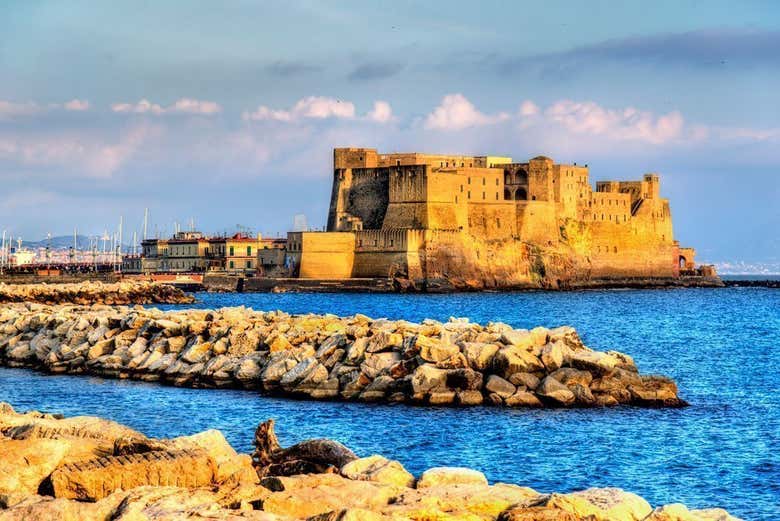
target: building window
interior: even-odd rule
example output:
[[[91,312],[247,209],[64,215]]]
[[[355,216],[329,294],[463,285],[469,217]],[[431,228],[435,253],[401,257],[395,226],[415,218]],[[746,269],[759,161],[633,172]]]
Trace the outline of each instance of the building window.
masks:
[[[230,246],[229,250],[229,254],[230,256],[234,256],[234,246]]]
[[[498,200],[499,200],[499,194],[497,191],[495,194],[495,199]]]
[[[497,177],[495,180],[495,185],[498,186],[499,186],[499,180]]]
[[[470,191],[468,191],[467,194],[467,198],[470,199]]]
[[[252,248],[251,246],[247,246],[246,253],[247,256],[251,256],[252,254]]]
[[[483,177],[482,182],[483,186],[487,185],[486,184],[486,178]]]
[[[499,229],[501,226],[500,218],[496,218],[496,225]]]
[[[482,199],[485,200],[486,198],[486,192],[483,191],[482,194]]]
[[[471,185],[471,177],[468,177],[467,181],[469,185],[470,183]]]
[[[229,266],[232,270],[234,267],[234,261],[230,260],[232,261],[229,261]]]
[[[251,269],[252,267],[252,262],[251,260],[247,260],[246,263],[246,268]]]
[[[463,185],[460,185],[460,191],[462,194],[464,189]]]

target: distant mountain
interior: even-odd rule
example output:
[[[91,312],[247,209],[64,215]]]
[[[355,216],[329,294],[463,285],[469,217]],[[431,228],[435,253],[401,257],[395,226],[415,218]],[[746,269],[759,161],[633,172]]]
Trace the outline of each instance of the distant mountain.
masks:
[[[45,239],[37,241],[23,241],[21,246],[31,249],[45,248],[49,246],[54,250],[68,249],[74,245],[74,237],[70,235],[68,236],[54,236],[49,239]],[[86,250],[90,249],[90,237],[82,235],[77,235],[76,240],[77,250]],[[98,243],[98,249],[103,250],[103,242],[101,239]],[[132,247],[126,244],[122,248],[126,251]],[[110,241],[107,241],[107,245],[110,245]],[[16,246],[15,241],[13,246]]]

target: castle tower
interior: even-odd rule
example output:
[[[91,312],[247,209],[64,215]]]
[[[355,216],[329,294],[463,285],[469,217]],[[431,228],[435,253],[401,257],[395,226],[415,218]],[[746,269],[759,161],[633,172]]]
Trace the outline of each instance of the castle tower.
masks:
[[[537,156],[529,161],[528,172],[528,200],[550,201],[554,201],[553,178],[553,160],[545,156]]]
[[[660,198],[660,182],[658,174],[654,173],[648,173],[643,176],[643,180],[647,185],[647,197],[656,200]]]

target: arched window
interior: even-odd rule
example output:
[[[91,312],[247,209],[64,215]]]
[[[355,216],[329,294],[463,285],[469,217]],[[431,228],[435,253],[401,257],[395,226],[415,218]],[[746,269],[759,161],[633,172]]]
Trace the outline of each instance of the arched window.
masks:
[[[509,188],[505,188],[504,191],[504,200],[512,200],[513,198],[512,196],[512,192]]]
[[[517,184],[527,184],[528,182],[528,175],[527,171],[523,168],[519,168],[515,173],[515,180]]]
[[[515,191],[515,195],[514,199],[517,200],[527,200],[527,192],[525,188],[521,187]]]

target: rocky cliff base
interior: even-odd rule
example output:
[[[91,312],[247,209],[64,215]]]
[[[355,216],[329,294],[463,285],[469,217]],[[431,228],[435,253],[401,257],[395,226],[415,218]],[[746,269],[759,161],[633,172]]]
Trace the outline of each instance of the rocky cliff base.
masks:
[[[33,412],[18,414],[7,404],[0,403],[0,520],[123,521],[203,519],[282,521],[399,521],[403,520],[520,521],[736,521],[723,509],[690,510],[678,503],[654,508],[642,497],[614,488],[594,488],[572,493],[541,493],[527,487],[498,483],[491,485],[480,471],[464,468],[438,467],[414,477],[398,462],[376,455],[360,458],[337,441],[309,440],[284,449],[277,444],[271,420],[257,427],[254,455],[238,454],[216,429],[173,439],[152,439],[117,423],[93,417],[69,417]]]
[[[111,283],[94,282],[88,282],[53,284],[42,283],[28,284],[6,284],[0,283],[0,303],[34,302],[48,304],[74,303],[83,305],[94,304],[119,305],[136,304],[171,304],[190,303],[194,302],[194,298],[181,290],[170,285],[139,281],[126,281]]]
[[[112,378],[129,378],[198,387],[238,387],[313,399],[332,399],[441,405],[492,405],[518,407],[583,407],[628,404],[643,406],[682,406],[675,383],[667,377],[640,375],[632,357],[615,351],[601,352],[588,349],[572,327],[516,329],[501,323],[491,323],[485,326],[454,318],[444,324],[430,319],[419,323],[370,318],[366,316],[292,315],[281,312],[261,312],[241,307],[216,310],[188,310],[164,312],[154,309],[100,306],[49,306],[29,303],[8,305],[0,309],[0,364],[15,367],[32,367],[53,373],[86,373]]]

